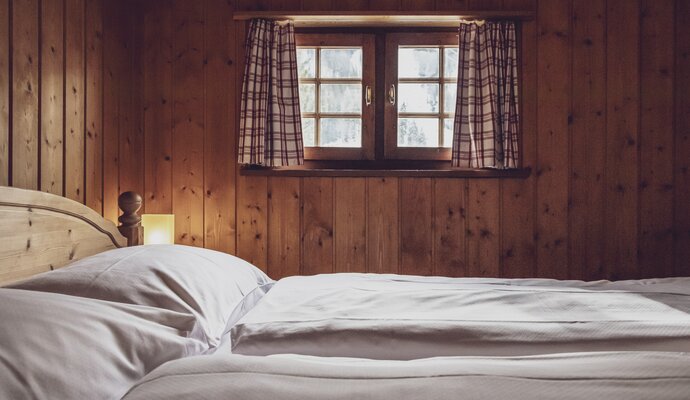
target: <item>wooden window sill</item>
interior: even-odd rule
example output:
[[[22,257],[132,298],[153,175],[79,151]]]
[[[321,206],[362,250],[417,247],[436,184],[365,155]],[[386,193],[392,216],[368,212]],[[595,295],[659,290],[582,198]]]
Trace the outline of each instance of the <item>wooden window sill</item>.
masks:
[[[344,168],[310,167],[299,167],[272,168],[254,167],[242,167],[239,175],[246,176],[304,177],[425,177],[448,178],[502,178],[525,179],[532,173],[530,168],[511,169],[507,170],[489,169],[433,168],[435,169],[389,168]]]

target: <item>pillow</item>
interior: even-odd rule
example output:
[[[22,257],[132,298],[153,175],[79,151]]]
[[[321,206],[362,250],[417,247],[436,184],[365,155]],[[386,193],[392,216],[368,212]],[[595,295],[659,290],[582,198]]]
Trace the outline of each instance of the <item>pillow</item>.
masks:
[[[188,336],[195,327],[195,316],[162,309],[102,301],[58,294],[11,289],[0,289],[0,371],[0,399],[119,399],[137,381],[164,362],[203,352],[206,344]]]
[[[244,297],[258,287],[273,282],[262,271],[245,261],[231,255],[201,248],[177,245],[151,245],[116,249],[80,260],[64,268],[38,275],[25,281],[9,286],[18,289],[52,292],[124,303],[151,306],[195,315],[200,326],[201,339],[211,348],[218,346],[233,310],[239,305]]]

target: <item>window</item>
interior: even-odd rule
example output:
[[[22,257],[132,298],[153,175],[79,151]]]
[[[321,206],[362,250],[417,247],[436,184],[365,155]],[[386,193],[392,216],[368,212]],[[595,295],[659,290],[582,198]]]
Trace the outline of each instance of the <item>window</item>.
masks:
[[[338,159],[342,160],[363,159],[373,159],[374,149],[374,109],[373,98],[374,76],[374,39],[373,35],[351,34],[345,35],[333,34],[311,35],[297,34],[297,51],[300,98],[302,113],[302,124],[306,159]]]
[[[453,134],[454,116],[456,101],[458,62],[458,43],[457,34],[443,33],[393,33],[386,36],[386,79],[387,95],[385,113],[385,158],[404,159],[450,160]]]
[[[450,160],[452,143],[457,84],[458,58],[458,36],[456,32],[380,32],[372,34],[345,34],[301,33],[297,35],[300,93],[306,160]],[[379,131],[375,131],[375,118],[380,118]],[[382,114],[374,115],[377,108]]]

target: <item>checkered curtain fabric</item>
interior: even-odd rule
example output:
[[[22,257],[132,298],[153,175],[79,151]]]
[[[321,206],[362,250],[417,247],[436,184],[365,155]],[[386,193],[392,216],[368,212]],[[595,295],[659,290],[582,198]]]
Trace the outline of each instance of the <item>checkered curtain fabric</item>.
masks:
[[[452,166],[479,168],[517,168],[519,153],[518,138],[519,124],[518,101],[518,73],[515,22],[494,22],[488,21],[484,23],[462,23],[459,32],[459,71],[452,157]]]
[[[240,120],[240,132],[238,158],[239,163],[274,167],[304,164],[299,96],[295,37],[293,24],[256,19],[251,21],[246,43],[246,59],[243,83]]]

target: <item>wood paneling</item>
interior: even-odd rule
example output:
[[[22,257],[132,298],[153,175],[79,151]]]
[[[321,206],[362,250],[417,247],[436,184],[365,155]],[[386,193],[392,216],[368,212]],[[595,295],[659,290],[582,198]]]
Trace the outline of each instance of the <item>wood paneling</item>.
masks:
[[[673,269],[673,131],[673,99],[674,48],[667,43],[674,43],[674,26],[673,22],[674,8],[674,0],[642,0],[641,5],[641,37],[640,52],[646,56],[640,64],[640,131],[639,145],[640,151],[639,204],[639,271],[641,277],[654,277],[661,271],[662,275],[673,275]]]
[[[399,237],[399,178],[367,178],[367,271],[373,273],[399,273],[399,250],[400,246]]]
[[[11,122],[12,186],[28,189],[39,189],[39,182],[38,148],[39,142],[39,103],[38,99],[39,85],[39,9],[38,0],[18,0],[12,2],[12,55],[12,117]]]
[[[103,72],[103,0],[86,0],[86,7],[86,102],[86,133],[85,164],[85,204],[103,215]]]
[[[65,0],[65,179],[64,184],[65,196],[75,201],[84,202],[84,185],[85,133],[84,129],[85,97],[84,79],[85,71],[84,52],[85,48],[84,41],[84,0]]]
[[[0,0],[0,185],[9,185],[10,172],[9,168],[10,164],[9,158],[10,122],[9,114],[11,98],[10,97],[11,88],[10,77],[10,66],[11,62],[10,53],[10,31],[11,33],[9,0]]]
[[[604,261],[605,227],[602,223],[605,217],[606,192],[605,179],[606,145],[606,0],[591,1],[581,0],[573,0],[573,82],[579,82],[573,85],[572,102],[573,106],[571,151],[572,159],[570,174],[571,183],[570,232],[570,275],[593,279],[604,275]]]
[[[400,178],[400,216],[404,216],[400,221],[400,273],[407,274],[431,275],[433,271],[433,225],[432,178]]]
[[[674,161],[675,165],[674,172],[674,227],[675,275],[690,276],[690,119],[690,99],[687,95],[690,91],[690,26],[686,23],[690,17],[690,2],[677,0],[675,14],[675,42],[676,46],[675,57],[674,83],[675,89],[675,102]]]
[[[173,213],[177,216],[175,220],[176,238],[177,242],[189,245],[204,246],[204,207],[203,200],[204,180],[203,171],[205,122],[204,81],[204,23],[205,3],[176,0],[173,3],[173,53],[175,57],[173,63],[173,111],[172,134],[173,162],[172,185]],[[265,262],[257,262],[265,267]],[[265,206],[262,213],[265,217]]]
[[[345,178],[335,180],[334,197],[334,220],[335,272],[366,272],[366,262],[367,258],[366,247],[367,240],[366,235],[367,212],[366,201],[366,178]]]
[[[690,274],[690,133],[690,108],[686,93],[690,92],[690,34],[684,21],[690,18],[688,2],[677,0],[521,0],[349,1],[273,0],[229,2],[222,0],[187,1],[179,0],[140,1],[64,0],[85,7],[81,27],[50,26],[31,10],[55,6],[38,0],[0,0],[0,49],[13,47],[12,57],[0,61],[0,182],[53,190],[59,181],[81,181],[81,199],[111,220],[117,217],[116,198],[120,190],[135,189],[144,192],[147,212],[176,213],[178,241],[231,252],[257,264],[275,277],[341,271],[393,272],[468,276],[545,277],[599,279]],[[536,10],[536,19],[521,22],[521,86],[522,164],[533,169],[528,179],[425,178],[241,177],[235,163],[245,24],[232,21],[233,3],[240,9],[295,9],[314,10],[477,9]],[[45,135],[61,136],[48,122],[69,110],[68,105],[52,104],[47,93],[58,93],[70,75],[82,76],[81,107],[70,107],[82,115],[86,151],[81,174],[69,175],[44,145]],[[83,33],[82,60],[72,57],[68,42],[64,70],[48,43],[62,31]],[[70,101],[71,85],[63,95]],[[47,78],[56,70],[57,81]]]
[[[300,182],[299,178],[269,178],[268,199],[268,237],[272,240],[268,241],[268,250],[267,268],[270,275],[277,278],[300,274],[301,245],[300,236],[301,204],[300,192],[301,194]]]
[[[59,195],[63,194],[64,114],[64,82],[63,78],[64,62],[64,1],[42,1],[41,18],[41,113],[40,117],[41,123],[40,153],[41,171],[40,190]]]
[[[535,237],[537,248],[537,275],[563,279],[568,278],[568,234],[569,148],[570,126],[571,61],[569,51],[571,38],[570,25],[570,1],[556,0],[539,0],[538,5],[538,58],[537,69],[538,73],[537,92],[538,109],[537,118],[537,162],[536,166],[537,192],[536,207],[537,231]]]
[[[607,0],[607,14],[616,18],[607,18],[607,103],[606,182],[607,190],[605,222],[607,231],[605,238],[605,275],[609,278],[633,278],[638,276],[638,257],[639,199],[638,195],[639,171],[639,86],[629,84],[639,81],[639,3],[634,0]]]

